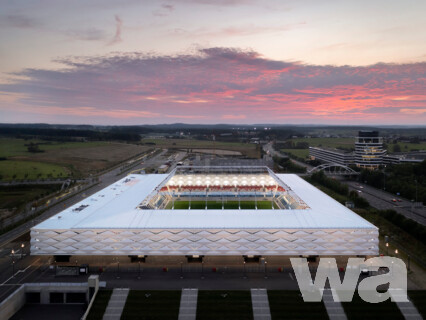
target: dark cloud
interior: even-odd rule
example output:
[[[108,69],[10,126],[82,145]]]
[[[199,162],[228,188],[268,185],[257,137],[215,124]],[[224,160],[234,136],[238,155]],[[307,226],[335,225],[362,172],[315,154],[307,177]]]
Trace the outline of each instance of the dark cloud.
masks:
[[[23,15],[7,15],[3,16],[0,16],[0,26],[3,27],[9,27],[20,28],[24,29],[37,28],[42,26],[41,22],[33,18]]]
[[[426,115],[422,110],[426,109],[425,95],[426,79],[426,63],[400,64],[379,64],[368,66],[321,66],[267,59],[254,51],[229,48],[206,48],[191,54],[166,56],[138,52],[95,57],[77,57],[57,60],[68,68],[60,70],[27,69],[19,73],[17,79],[6,84],[0,84],[0,91],[10,95],[17,94],[23,96],[18,100],[22,105],[36,107],[50,107],[81,110],[81,115],[106,112],[111,117],[121,110],[120,116],[156,117],[198,119],[222,119],[230,115],[241,114],[241,110],[246,110],[246,122],[267,121],[277,122],[282,117],[303,117],[312,123],[312,119],[341,119],[351,117],[361,120],[364,113],[366,119],[380,119],[385,115],[401,114],[414,116],[418,120]],[[88,112],[90,107],[97,110]]]
[[[175,9],[174,5],[168,4],[162,4],[160,8],[154,11],[153,10],[153,15],[162,17],[163,16],[167,16]]]

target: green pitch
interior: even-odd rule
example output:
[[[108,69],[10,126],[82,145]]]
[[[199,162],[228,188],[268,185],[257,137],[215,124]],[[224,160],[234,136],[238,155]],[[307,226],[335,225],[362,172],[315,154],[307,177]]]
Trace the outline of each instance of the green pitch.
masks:
[[[223,203],[224,209],[234,209],[238,210],[240,204],[242,210],[243,209],[255,209],[255,201],[240,201],[240,203],[238,201],[228,201]],[[277,205],[270,202],[272,201],[257,201],[257,209],[272,209],[272,204],[274,207],[274,209],[278,209]],[[180,210],[189,209],[190,201],[174,201],[174,209]],[[206,205],[206,201],[191,201],[191,209],[205,209]],[[207,209],[222,209],[222,202],[212,201],[207,201]],[[173,205],[171,201],[166,207],[166,209],[171,209]]]

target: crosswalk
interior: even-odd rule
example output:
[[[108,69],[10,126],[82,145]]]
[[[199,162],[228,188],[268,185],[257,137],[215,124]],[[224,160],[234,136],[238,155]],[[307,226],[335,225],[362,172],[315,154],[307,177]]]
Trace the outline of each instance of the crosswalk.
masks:
[[[178,319],[181,320],[195,320],[196,318],[197,301],[198,295],[198,289],[190,288],[183,288],[182,291],[180,304],[179,315]]]
[[[127,288],[121,289],[123,288],[116,288],[118,289],[114,289],[110,299],[103,317],[103,320],[118,320],[120,319],[129,293],[129,289]]]
[[[266,289],[251,289],[252,306],[253,310],[253,316],[254,320],[271,320],[271,316],[268,298],[267,291]]]

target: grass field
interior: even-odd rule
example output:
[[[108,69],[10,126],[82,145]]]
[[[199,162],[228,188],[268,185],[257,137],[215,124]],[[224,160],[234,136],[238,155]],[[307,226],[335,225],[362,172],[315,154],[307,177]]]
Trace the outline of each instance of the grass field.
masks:
[[[143,139],[141,143],[155,143],[155,145],[160,147],[172,149],[213,149],[224,150],[237,151],[249,157],[256,158],[260,158],[260,152],[255,144],[251,144],[235,142],[222,142],[198,140],[186,139]]]
[[[426,318],[426,290],[420,290],[416,291],[408,291],[408,294],[410,299],[415,305],[420,314],[422,315],[425,320]]]
[[[112,290],[100,290],[97,295],[87,318],[89,320],[102,320],[109,301],[112,294]]]
[[[352,302],[343,302],[342,305],[344,309],[349,320],[358,320],[388,319],[392,320],[401,319],[401,320],[405,319],[401,313],[397,305],[389,300],[379,303],[369,303],[362,300],[357,293],[355,293]]]
[[[33,140],[26,141],[22,139],[0,139],[0,158],[7,158],[7,161],[0,161],[0,173],[3,177],[8,176],[7,180],[16,175],[16,179],[36,179],[41,172],[40,178],[46,178],[49,174],[53,177],[65,177],[71,174],[76,178],[81,178],[105,169],[125,160],[147,151],[150,147],[124,143],[96,141],[94,142],[56,142]],[[39,143],[39,149],[45,151],[38,153],[29,153],[25,144],[29,144],[30,142]],[[11,167],[11,162],[15,162],[14,167]],[[32,171],[33,167],[39,168]],[[29,174],[26,178],[24,174]]]
[[[10,160],[0,161],[0,180],[7,181],[19,179],[32,180],[38,179],[53,178],[64,178],[68,177],[70,172],[65,167],[55,164],[30,161]]]
[[[309,303],[304,302],[300,295],[300,291],[282,291],[268,290],[268,297],[272,320],[285,319],[329,319],[323,302]]]
[[[280,151],[284,152],[285,153],[291,154],[299,158],[305,159],[306,158],[309,156],[309,149],[281,149]]]
[[[59,184],[57,185],[38,185],[18,186],[14,186],[0,187],[0,209],[7,209],[18,208],[22,206],[31,201],[35,200],[39,198],[47,195],[60,189],[61,185]]]
[[[40,143],[39,148],[44,151],[64,149],[89,148],[108,145],[108,142],[99,141],[89,142],[55,142],[36,140],[12,139],[8,139],[2,138],[0,141],[0,157],[7,157],[20,156],[32,154],[28,152],[26,144],[35,143]]]
[[[176,201],[174,204],[174,209],[180,210],[181,209],[189,209],[189,201]],[[191,201],[191,209],[205,209],[206,203],[205,201]],[[224,203],[224,209],[239,209],[239,201],[228,201]],[[241,201],[240,203],[241,209],[255,209],[255,201]],[[270,201],[257,201],[257,209],[272,209],[272,205]],[[214,201],[207,201],[207,209],[222,209],[222,203]],[[171,201],[165,209],[171,209],[172,207]],[[274,202],[274,208],[278,210],[278,208]]]
[[[352,149],[354,148],[355,138],[298,138],[296,139],[291,139],[294,143],[301,142],[306,142],[312,147],[319,147],[342,148],[346,149],[350,148]]]
[[[197,320],[228,320],[253,319],[252,309],[251,296],[249,291],[198,291]]]
[[[181,291],[147,291],[131,290],[128,296],[121,318],[121,320],[133,319],[146,320],[163,320],[176,319],[178,318],[180,302]]]
[[[393,143],[388,144],[388,150],[390,153],[395,152],[393,148],[397,145],[399,145],[401,152],[415,151],[420,150],[426,150],[426,144],[425,142],[421,143],[408,143],[400,142],[394,145]]]

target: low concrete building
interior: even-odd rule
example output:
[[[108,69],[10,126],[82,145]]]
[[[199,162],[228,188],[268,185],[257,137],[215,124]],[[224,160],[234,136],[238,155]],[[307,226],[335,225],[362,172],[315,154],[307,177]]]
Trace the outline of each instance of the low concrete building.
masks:
[[[347,166],[354,163],[355,158],[353,152],[337,149],[325,148],[313,147],[309,147],[309,155],[312,160],[318,160],[322,161],[326,163],[335,163]]]

